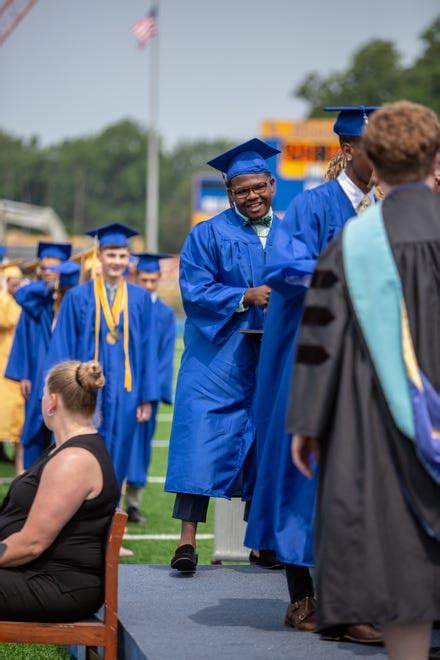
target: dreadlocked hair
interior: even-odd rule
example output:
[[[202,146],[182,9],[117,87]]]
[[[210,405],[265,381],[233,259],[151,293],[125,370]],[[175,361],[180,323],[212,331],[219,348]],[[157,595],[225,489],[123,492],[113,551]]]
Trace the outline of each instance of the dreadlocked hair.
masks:
[[[345,156],[342,151],[339,151],[330,161],[326,172],[324,178],[326,182],[336,179],[342,171],[346,166],[346,160]]]
[[[383,191],[377,184],[375,187],[374,193],[375,197],[378,201],[382,201],[383,200],[385,196]]]

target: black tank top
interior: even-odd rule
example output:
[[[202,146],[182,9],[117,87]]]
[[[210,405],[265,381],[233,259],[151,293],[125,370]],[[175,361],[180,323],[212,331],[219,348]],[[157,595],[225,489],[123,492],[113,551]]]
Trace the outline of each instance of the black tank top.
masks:
[[[119,499],[120,492],[110,457],[100,435],[98,433],[72,437],[55,450],[48,448],[41,458],[23,474],[14,479],[0,509],[0,541],[22,528],[26,520],[36,494],[44,468],[51,459],[67,448],[80,447],[88,450],[95,456],[101,467],[103,478],[103,486],[99,495],[84,502],[60,532],[48,549],[36,559],[22,567],[54,576],[67,587],[71,586],[80,586],[78,582],[87,584],[101,582],[104,565],[104,549],[110,522]]]

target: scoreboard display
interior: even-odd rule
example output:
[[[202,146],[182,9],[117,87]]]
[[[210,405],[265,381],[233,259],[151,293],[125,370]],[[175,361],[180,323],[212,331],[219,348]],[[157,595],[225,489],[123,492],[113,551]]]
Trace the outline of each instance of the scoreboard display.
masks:
[[[260,129],[260,138],[282,151],[277,158],[274,173],[276,180],[276,189],[273,206],[275,213],[282,217],[291,201],[297,194],[321,184],[324,180],[324,176],[330,160],[339,150],[339,143],[338,138],[333,132],[334,121],[330,119],[309,119],[294,121],[264,120]]]

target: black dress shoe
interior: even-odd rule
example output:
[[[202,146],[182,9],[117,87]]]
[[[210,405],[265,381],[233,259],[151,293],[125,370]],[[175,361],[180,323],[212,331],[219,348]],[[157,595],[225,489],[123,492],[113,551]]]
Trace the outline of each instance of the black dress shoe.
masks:
[[[178,570],[180,572],[195,573],[197,564],[198,557],[193,546],[189,544],[185,544],[177,548],[174,556],[171,561],[171,568]]]
[[[250,552],[249,557],[249,562],[254,565],[271,570],[284,570],[284,564],[278,560],[274,552],[270,550],[259,550],[259,557],[252,551]]]
[[[127,519],[129,523],[142,524],[144,524],[146,521],[145,517],[141,514],[139,509],[136,507],[130,506],[127,510],[127,514],[128,518]]]

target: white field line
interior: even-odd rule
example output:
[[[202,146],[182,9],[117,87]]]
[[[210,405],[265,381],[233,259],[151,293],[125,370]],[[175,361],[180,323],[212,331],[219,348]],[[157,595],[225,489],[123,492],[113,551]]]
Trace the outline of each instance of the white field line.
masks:
[[[172,421],[173,417],[173,414],[171,413],[161,413],[157,415],[157,421],[160,422],[168,422]]]
[[[130,541],[177,541],[181,538],[179,534],[125,534],[123,538]],[[214,538],[214,534],[210,534],[198,534],[196,538],[198,541],[213,540]]]

